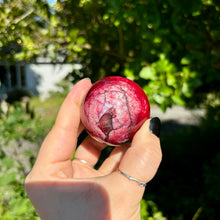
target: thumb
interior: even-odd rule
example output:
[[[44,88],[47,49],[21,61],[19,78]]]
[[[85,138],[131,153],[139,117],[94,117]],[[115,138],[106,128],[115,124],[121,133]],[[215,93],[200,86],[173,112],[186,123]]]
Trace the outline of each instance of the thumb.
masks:
[[[162,159],[162,155],[159,138],[160,128],[160,118],[152,118],[150,121],[150,119],[145,122],[140,129],[135,135],[131,144],[131,146],[126,152],[120,163],[119,170],[120,170],[128,175],[137,179],[144,182],[149,182],[153,178],[156,173]]]

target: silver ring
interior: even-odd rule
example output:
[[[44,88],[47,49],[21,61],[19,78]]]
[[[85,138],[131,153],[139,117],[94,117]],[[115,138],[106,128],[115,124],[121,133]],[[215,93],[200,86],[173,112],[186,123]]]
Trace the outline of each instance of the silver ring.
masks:
[[[117,172],[121,174],[130,180],[137,182],[138,184],[139,185],[143,187],[146,187],[147,183],[148,182],[144,182],[130,176],[120,170],[119,169],[118,167]]]
[[[90,166],[91,167],[92,167],[94,166],[85,160],[75,157],[74,160],[77,160],[81,162]]]

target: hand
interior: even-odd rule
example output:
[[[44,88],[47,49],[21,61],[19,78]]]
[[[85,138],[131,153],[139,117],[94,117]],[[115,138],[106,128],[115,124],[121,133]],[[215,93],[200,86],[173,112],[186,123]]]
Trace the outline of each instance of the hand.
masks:
[[[159,166],[162,156],[159,139],[154,133],[155,127],[154,121],[147,120],[136,134],[133,139],[132,143],[120,146],[115,148],[107,159],[103,163],[98,170],[92,168],[97,162],[101,152],[105,145],[97,142],[88,136],[76,150],[77,138],[84,128],[80,121],[80,106],[84,98],[91,86],[91,81],[84,79],[75,85],[66,98],[61,107],[54,126],[45,139],[40,149],[37,159],[33,168],[25,180],[25,187],[28,195],[31,201],[42,220],[67,220],[72,219],[81,220],[85,220],[89,219],[94,220],[135,220],[140,219],[140,204],[145,188],[136,182],[129,179],[117,171],[118,168],[128,175],[144,182],[149,182],[155,174]],[[77,159],[71,160],[71,158],[75,151],[75,157],[87,161],[89,164],[83,162]]]

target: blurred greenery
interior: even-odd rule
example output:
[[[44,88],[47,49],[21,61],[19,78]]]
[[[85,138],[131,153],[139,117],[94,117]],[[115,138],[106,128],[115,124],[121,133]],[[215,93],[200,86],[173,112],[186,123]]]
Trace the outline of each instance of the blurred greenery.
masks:
[[[143,219],[167,219],[171,220],[200,219],[219,219],[220,177],[220,142],[219,138],[220,112],[220,10],[219,0],[123,0],[57,0],[55,4],[49,5],[46,0],[2,0],[0,4],[0,62],[35,62],[39,56],[50,58],[52,63],[61,62],[72,62],[82,64],[82,69],[75,69],[68,75],[67,80],[75,82],[84,77],[90,77],[93,82],[108,75],[122,75],[135,81],[141,86],[148,96],[151,104],[156,104],[164,111],[173,105],[180,105],[191,108],[204,107],[207,113],[201,120],[200,124],[195,126],[181,125],[174,121],[170,121],[163,123],[161,135],[161,142],[163,150],[163,161],[155,178],[148,184],[141,209]],[[38,145],[51,127],[54,121],[59,107],[67,92],[66,85],[63,94],[51,94],[51,98],[41,102],[37,96],[31,99],[28,107],[18,102],[9,105],[9,110],[7,114],[0,111],[0,219],[39,219],[24,190],[23,182],[28,169],[20,159],[6,154],[6,147],[13,148],[12,143],[20,149],[24,140]],[[33,165],[39,147],[34,150],[26,150],[23,156]]]
[[[0,111],[0,179],[0,219],[6,220],[19,219],[41,219],[37,215],[24,190],[24,180],[27,173],[25,165],[22,160],[28,159],[32,166],[36,156],[37,148],[34,153],[33,151],[29,150],[24,151],[22,155],[19,155],[19,152],[14,151],[10,154],[6,153],[8,148],[21,148],[22,140],[28,140],[32,142],[36,142],[39,137],[43,136],[43,132],[42,128],[38,122],[38,120],[32,118],[32,114],[26,112],[26,108],[22,104],[17,102],[9,106],[8,111],[6,115]],[[21,141],[21,144],[18,142]]]
[[[1,21],[0,30],[0,60],[34,62],[38,56],[44,56],[51,59],[51,62],[74,62],[82,64],[82,70],[73,70],[72,74],[75,82],[80,78],[88,76],[94,81],[108,75],[123,75],[136,81],[143,87],[151,102],[157,104],[165,111],[167,107],[177,104],[192,107],[197,107],[205,102],[208,95],[219,91],[220,75],[220,21],[219,17],[220,9],[218,0],[196,0],[192,1],[172,0],[103,0],[77,0],[73,1],[67,0],[57,0],[56,4],[50,5],[44,0],[4,0],[0,8],[0,17]]]

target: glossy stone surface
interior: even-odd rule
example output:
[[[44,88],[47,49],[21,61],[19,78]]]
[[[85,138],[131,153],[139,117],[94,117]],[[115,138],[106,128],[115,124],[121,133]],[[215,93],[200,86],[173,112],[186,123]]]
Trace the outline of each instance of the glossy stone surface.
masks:
[[[150,106],[146,95],[139,85],[128,79],[123,77],[111,76],[112,77],[107,77],[98,81],[92,86],[87,95],[82,105],[81,112],[81,120],[89,134],[97,140],[108,144],[116,146],[131,141],[134,135],[144,122],[150,115]]]

